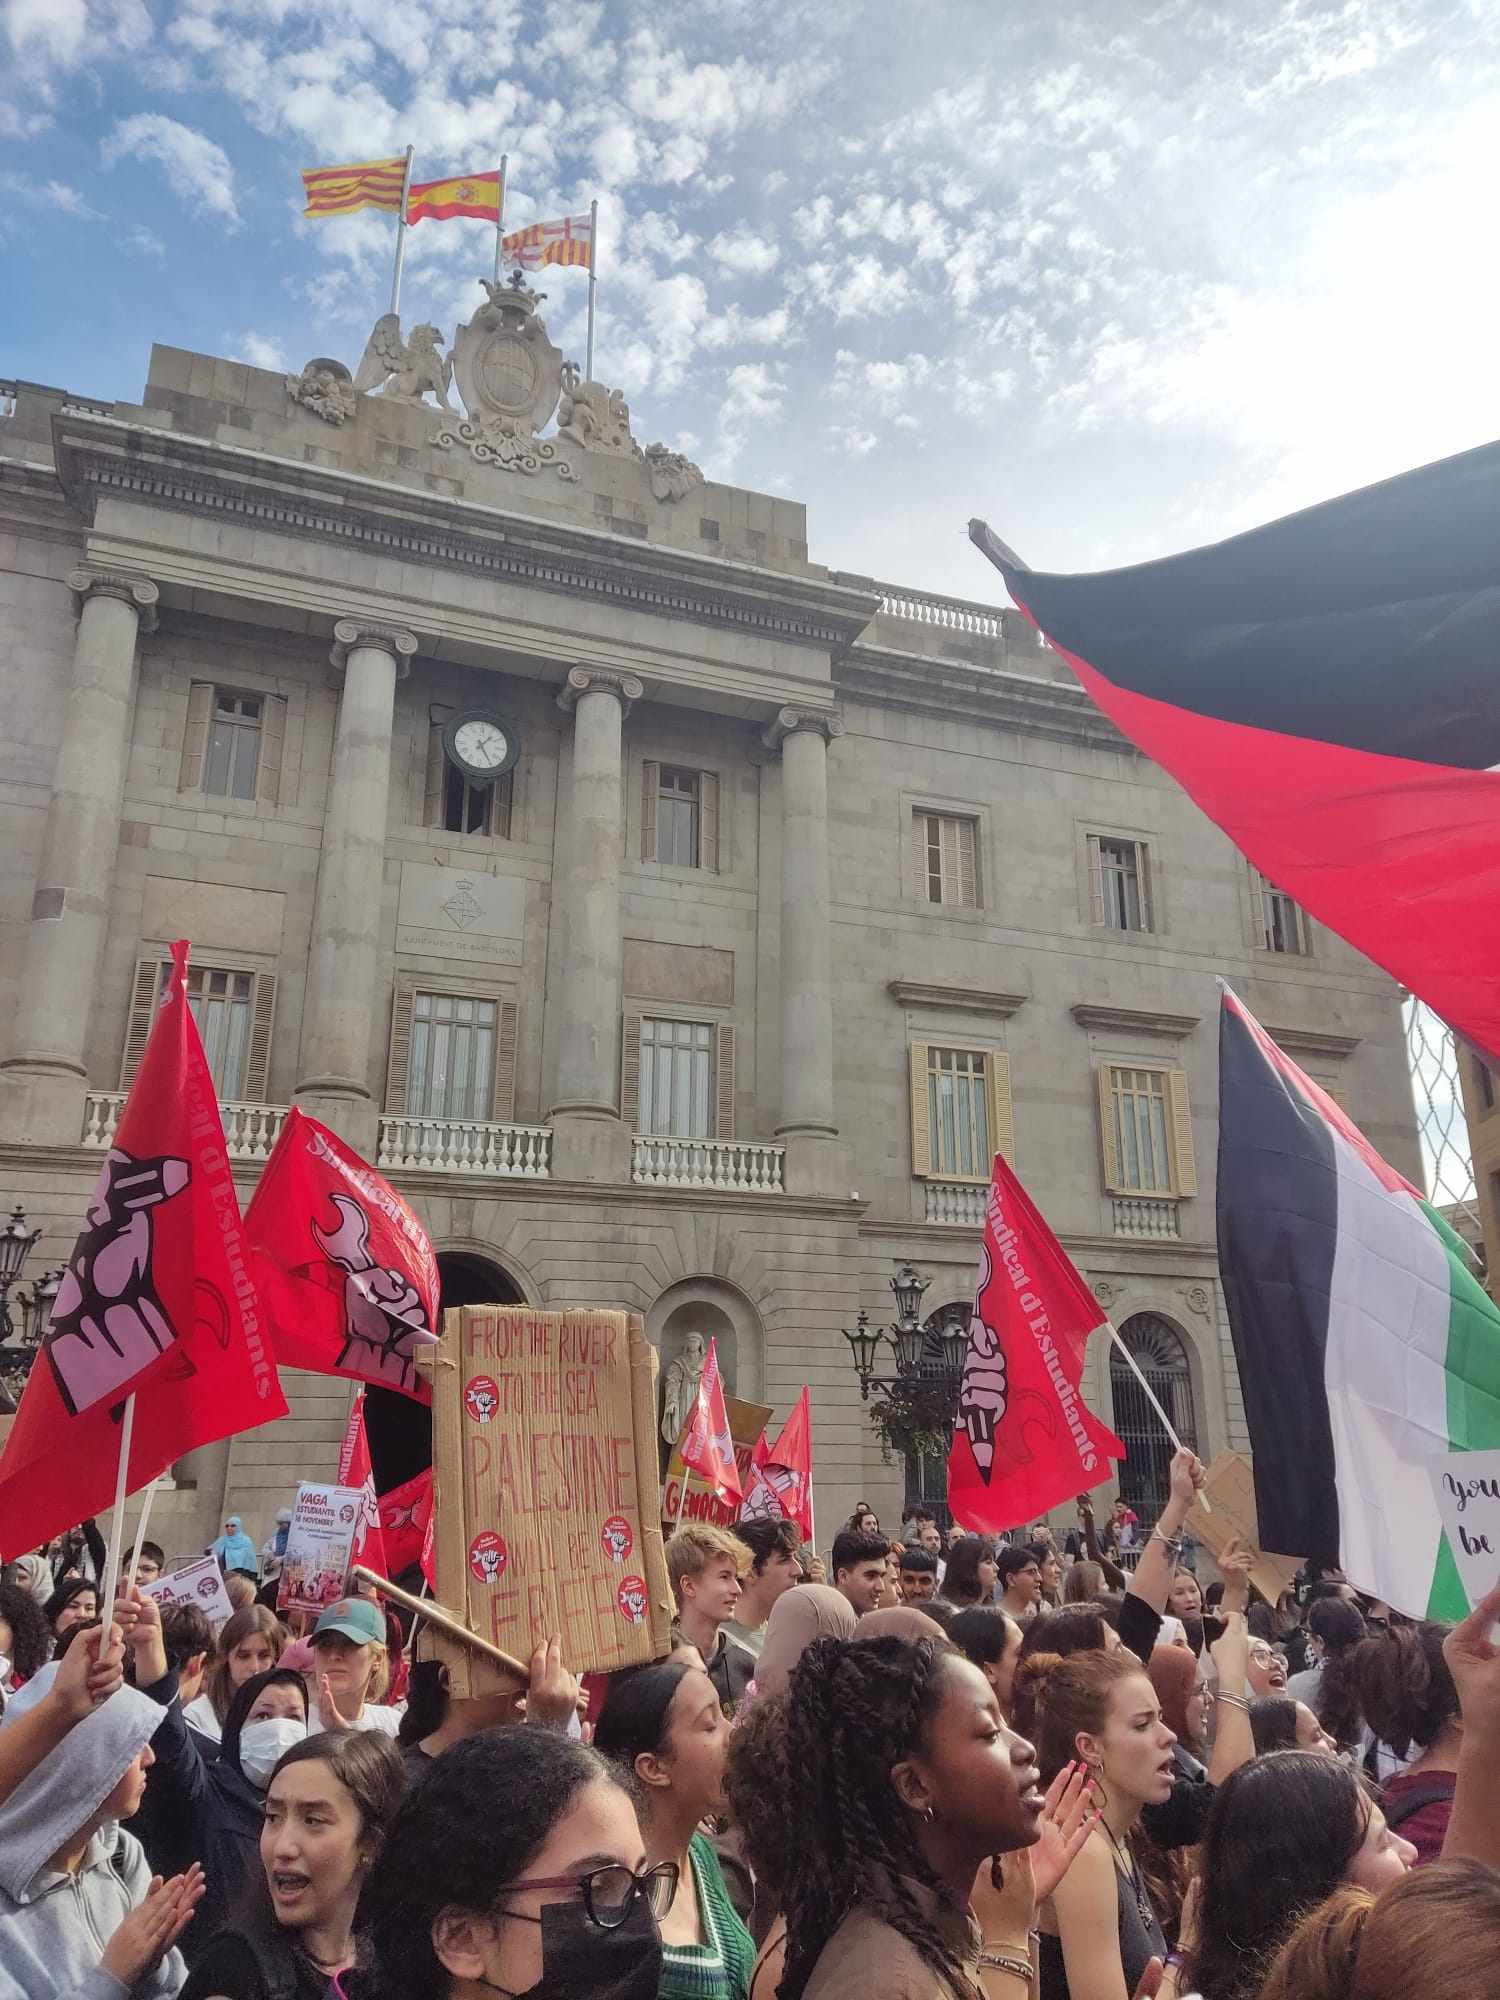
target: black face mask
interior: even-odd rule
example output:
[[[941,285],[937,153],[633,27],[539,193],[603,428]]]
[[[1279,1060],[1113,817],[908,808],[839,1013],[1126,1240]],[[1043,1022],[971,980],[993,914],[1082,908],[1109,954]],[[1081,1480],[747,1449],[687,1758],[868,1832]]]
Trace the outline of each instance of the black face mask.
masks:
[[[638,1896],[625,1922],[614,1929],[601,1929],[590,1920],[582,1900],[547,1905],[541,1912],[542,1972],[539,1982],[517,1995],[485,1978],[481,1983],[511,2000],[656,2000],[661,1976],[662,1948],[659,1927],[645,1899]]]

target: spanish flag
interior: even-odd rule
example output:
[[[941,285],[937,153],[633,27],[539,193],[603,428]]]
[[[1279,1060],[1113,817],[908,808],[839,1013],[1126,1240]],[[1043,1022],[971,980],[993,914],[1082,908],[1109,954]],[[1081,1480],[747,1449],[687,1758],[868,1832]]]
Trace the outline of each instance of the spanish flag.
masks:
[[[367,207],[400,211],[408,161],[402,157],[301,171],[307,203],[303,213],[311,218],[349,214]]]
[[[407,219],[412,225],[423,219],[450,219],[456,217],[474,217],[498,224],[502,199],[501,175],[498,171],[456,177],[424,183],[413,183],[409,192]]]

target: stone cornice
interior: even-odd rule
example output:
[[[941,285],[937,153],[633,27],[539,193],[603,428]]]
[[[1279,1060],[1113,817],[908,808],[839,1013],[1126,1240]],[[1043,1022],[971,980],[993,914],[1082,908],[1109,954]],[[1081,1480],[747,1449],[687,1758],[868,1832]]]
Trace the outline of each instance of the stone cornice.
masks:
[[[624,715],[628,716],[631,707],[645,695],[646,685],[641,677],[628,671],[614,671],[576,665],[569,670],[562,688],[557,697],[557,707],[570,713],[584,694],[597,691],[613,694],[619,700]]]
[[[1103,1004],[1077,1003],[1070,1010],[1075,1021],[1084,1028],[1156,1036],[1169,1039],[1181,1039],[1192,1033],[1202,1016],[1175,1014],[1153,1009],[1135,1009]]]
[[[865,628],[879,603],[875,594],[834,585],[817,576],[795,575],[465,500],[441,499],[416,489],[67,407],[52,419],[59,477],[72,503],[90,523],[100,497],[134,498],[169,510],[229,519],[413,562],[646,609],[659,616],[734,628],[840,653]]]
[[[968,1011],[1008,1018],[1024,1004],[1028,996],[1024,995],[929,983],[903,979],[893,979],[887,983],[887,991],[900,1005],[907,1006]]]
[[[1136,757],[1138,753],[1077,684],[1002,666],[981,666],[944,657],[857,642],[836,663],[835,686],[840,695],[949,721],[965,718]]]
[[[1267,1025],[1265,1031],[1282,1051],[1292,1056],[1303,1055],[1340,1060],[1351,1054],[1360,1044],[1362,1037],[1343,1035],[1305,1028],[1273,1027]]]

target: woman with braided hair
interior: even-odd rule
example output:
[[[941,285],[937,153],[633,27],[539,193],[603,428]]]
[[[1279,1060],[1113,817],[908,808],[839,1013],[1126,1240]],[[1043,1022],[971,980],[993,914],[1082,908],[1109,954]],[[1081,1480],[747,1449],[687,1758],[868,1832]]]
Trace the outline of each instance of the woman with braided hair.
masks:
[[[804,1652],[786,1696],[786,1840],[794,1860],[782,1889],[786,1944],[779,2000],[1006,2000],[1023,2000],[1031,1983],[1030,1931],[1038,1894],[1049,1894],[1088,1834],[1091,1795],[1083,1773],[1068,1770],[1044,1800],[1032,1746],[1007,1729],[984,1674],[944,1640],[820,1639]]]

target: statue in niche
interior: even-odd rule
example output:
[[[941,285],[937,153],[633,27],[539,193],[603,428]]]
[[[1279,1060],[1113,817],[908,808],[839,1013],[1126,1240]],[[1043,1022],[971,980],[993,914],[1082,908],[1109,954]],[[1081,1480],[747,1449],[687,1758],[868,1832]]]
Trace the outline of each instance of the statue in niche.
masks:
[[[661,1424],[661,1436],[669,1450],[676,1444],[692,1412],[706,1360],[706,1342],[701,1332],[691,1329],[685,1337],[683,1349],[669,1365],[664,1382]]]

